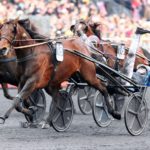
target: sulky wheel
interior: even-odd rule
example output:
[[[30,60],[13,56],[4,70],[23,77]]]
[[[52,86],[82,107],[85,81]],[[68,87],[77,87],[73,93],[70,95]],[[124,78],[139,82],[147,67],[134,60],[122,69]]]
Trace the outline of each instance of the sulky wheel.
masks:
[[[68,129],[70,126],[72,122],[73,116],[73,110],[74,112],[73,103],[71,97],[68,93],[69,92],[64,91],[60,91],[57,97],[57,103],[58,104],[54,105],[55,102],[52,101],[50,111],[51,112],[53,108],[54,112],[54,113],[51,124],[56,131],[61,132],[62,132]]]
[[[91,114],[92,112],[92,105],[94,98],[96,90],[93,88],[89,86],[85,86],[84,88],[79,88],[78,93],[78,105],[81,112],[85,115]]]
[[[148,112],[147,103],[145,99],[139,94],[141,93],[136,93],[132,95],[128,102],[126,106],[124,117],[125,121],[125,125],[127,129],[130,134],[135,136],[136,135],[140,135],[144,129],[146,125],[148,117]]]
[[[36,110],[33,115],[32,119],[27,115],[25,115],[25,117],[28,122],[37,123],[41,122],[45,114],[46,106],[46,99],[43,91],[41,90],[36,90],[38,91],[34,91],[29,98],[30,106],[27,106],[27,104],[23,104],[24,106],[30,109],[34,108],[34,110]]]
[[[108,112],[104,97],[102,96],[104,95],[100,94],[102,93],[97,90],[95,94],[93,106],[93,117],[97,125],[101,127],[107,127],[111,122],[111,117],[109,113]],[[114,105],[114,102],[112,102],[112,105]]]

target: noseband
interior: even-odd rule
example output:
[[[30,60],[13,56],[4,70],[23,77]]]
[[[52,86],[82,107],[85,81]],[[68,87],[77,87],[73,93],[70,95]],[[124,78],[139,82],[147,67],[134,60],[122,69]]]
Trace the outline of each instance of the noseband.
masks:
[[[7,37],[3,35],[2,37],[1,35],[1,39],[6,39],[12,46],[13,40],[11,40]]]

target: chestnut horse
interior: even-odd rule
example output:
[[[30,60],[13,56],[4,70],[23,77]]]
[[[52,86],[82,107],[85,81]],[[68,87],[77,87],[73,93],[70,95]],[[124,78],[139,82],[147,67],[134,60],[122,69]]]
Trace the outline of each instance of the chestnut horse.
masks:
[[[15,19],[4,23],[1,28],[0,52],[2,56],[4,52],[6,56],[8,50],[9,51],[14,47],[17,59],[20,63],[18,65],[18,75],[19,83],[18,87],[19,91],[14,100],[14,103],[11,108],[7,111],[3,117],[4,121],[7,117],[8,118],[13,109],[17,107],[18,110],[23,113],[32,117],[32,113],[31,110],[27,109],[22,106],[22,101],[27,99],[31,94],[34,91],[38,89],[44,88],[49,95],[51,95],[54,101],[56,100],[56,97],[60,88],[61,83],[71,77],[75,72],[79,72],[88,84],[102,92],[105,98],[109,113],[116,119],[121,119],[120,113],[115,110],[110,103],[109,96],[107,89],[105,84],[99,80],[96,76],[96,71],[95,64],[87,60],[73,54],[67,51],[64,51],[64,60],[58,63],[56,67],[53,61],[53,57],[54,57],[52,53],[53,49],[47,44],[41,44],[37,42],[34,38],[35,33],[25,27],[23,23],[17,19]],[[85,44],[78,38],[73,39],[65,39],[61,41],[63,45],[64,49],[74,49],[88,56],[90,56],[89,52]],[[38,46],[33,46],[26,48],[21,47],[23,46],[30,45],[34,45],[38,43]],[[50,121],[53,114],[49,114],[51,115],[48,118]],[[22,46],[18,49],[15,49],[19,46]],[[33,40],[27,40],[31,38]],[[50,45],[52,43],[49,41]]]
[[[83,20],[78,20],[76,24],[71,26],[70,30],[74,32],[74,33],[78,31],[78,30],[82,30],[88,37],[92,35],[96,35],[99,38],[100,42],[104,42],[104,44],[100,44],[98,45],[98,49],[103,52],[104,55],[107,59],[108,66],[112,67],[111,68],[115,66],[117,52],[117,48],[116,46],[112,46],[110,43],[110,41],[106,41],[102,40],[101,33],[101,23],[94,23],[90,22],[90,20],[87,21]],[[135,62],[135,64],[134,69],[136,70],[138,64],[142,64],[149,65],[149,64],[148,60],[137,56]],[[146,58],[143,51],[140,49],[138,49],[138,54],[139,54],[144,57]],[[125,58],[124,60],[120,60],[119,65],[120,63],[120,68],[122,68],[124,63]],[[126,50],[126,56],[128,52]]]

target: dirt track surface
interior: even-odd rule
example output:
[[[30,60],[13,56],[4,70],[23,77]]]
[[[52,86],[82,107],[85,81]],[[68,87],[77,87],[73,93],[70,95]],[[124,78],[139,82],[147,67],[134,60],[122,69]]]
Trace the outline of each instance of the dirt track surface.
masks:
[[[124,120],[118,121],[114,120],[109,127],[105,128],[101,128],[96,125],[91,115],[87,116],[83,115],[80,113],[75,100],[74,99],[77,113],[74,117],[71,127],[66,132],[60,133],[56,132],[53,128],[48,129],[34,128],[20,128],[20,122],[25,120],[23,115],[14,111],[11,116],[4,125],[0,125],[0,150],[58,150],[146,150],[150,149],[150,132],[149,121],[146,129],[142,135],[134,137],[129,134],[126,129],[124,124]],[[0,115],[3,114],[11,103],[11,102],[7,100],[2,96],[1,95],[0,108]],[[16,91],[11,89],[11,94],[15,95]],[[48,103],[50,98],[47,96],[47,101]],[[0,89],[0,94],[2,95],[2,91]]]

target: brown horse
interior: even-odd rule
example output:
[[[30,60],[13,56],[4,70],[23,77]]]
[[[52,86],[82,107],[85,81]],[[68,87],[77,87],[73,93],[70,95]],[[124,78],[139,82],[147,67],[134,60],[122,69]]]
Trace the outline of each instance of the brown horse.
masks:
[[[0,84],[1,84],[4,95],[7,99],[13,100],[14,97],[10,96],[8,92],[8,84],[10,84],[16,86],[18,85],[17,72],[17,68],[16,55],[14,50],[12,50],[8,52],[7,56],[1,56],[0,54]],[[24,23],[28,24],[28,20],[24,20]],[[31,26],[31,29],[35,30],[35,27],[33,26]],[[0,28],[2,25],[3,24],[0,24]],[[1,33],[0,31],[0,35],[1,37]]]
[[[71,75],[78,71],[81,75],[87,82],[88,84],[101,91],[105,98],[109,113],[111,113],[113,117],[117,119],[121,119],[121,114],[116,111],[112,108],[109,99],[109,95],[105,85],[99,80],[96,76],[95,64],[87,60],[73,54],[67,51],[64,51],[64,62],[58,63],[56,67],[53,62],[52,47],[49,47],[48,44],[41,44],[38,46],[33,46],[26,48],[15,49],[16,56],[19,62],[18,67],[19,91],[12,106],[6,113],[3,118],[5,120],[10,114],[12,110],[16,107],[21,112],[27,115],[32,116],[32,111],[25,108],[21,105],[22,101],[27,99],[31,94],[34,91],[41,88],[44,88],[48,94],[52,96],[54,101],[60,87],[60,84],[64,81],[71,77]],[[12,47],[23,46],[37,43],[37,41],[33,39],[34,35],[35,35],[33,31],[27,30],[23,23],[17,20],[8,21],[4,23],[1,28],[0,54],[3,55],[10,51]],[[65,49],[74,49],[90,57],[89,52],[85,44],[78,38],[72,39],[61,40]],[[50,114],[49,119],[50,121],[53,114]],[[33,40],[27,40],[31,38]]]
[[[117,53],[117,48],[116,46],[112,46],[110,43],[110,41],[106,41],[102,40],[101,33],[101,23],[97,22],[98,23],[94,23],[89,20],[88,21],[82,20],[78,20],[76,24],[71,26],[71,31],[75,32],[74,33],[79,30],[82,30],[88,37],[92,35],[96,35],[100,40],[100,42],[104,42],[104,44],[100,44],[98,45],[98,49],[103,52],[104,55],[107,59],[108,66],[113,67],[115,66],[116,59]],[[136,70],[138,64],[143,64],[147,65],[149,64],[148,60],[145,59],[137,56],[135,62],[135,64],[134,69]],[[139,54],[144,57],[145,57],[144,52],[140,49],[138,49],[138,54]],[[120,60],[120,68],[122,68],[124,63],[125,59],[124,60]],[[126,50],[126,57],[128,53]]]

